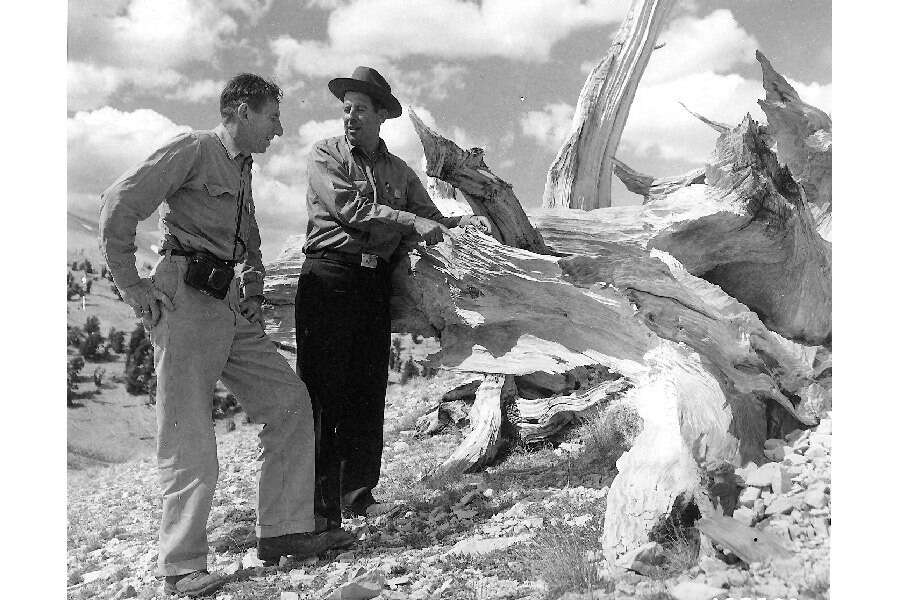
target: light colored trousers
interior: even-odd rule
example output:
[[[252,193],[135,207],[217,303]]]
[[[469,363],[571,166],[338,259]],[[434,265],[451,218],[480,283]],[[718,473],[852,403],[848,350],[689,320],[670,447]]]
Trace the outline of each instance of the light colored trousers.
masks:
[[[235,280],[225,300],[216,299],[202,293],[183,282],[187,258],[167,254],[158,263],[152,276],[153,284],[174,299],[175,311],[163,310],[163,317],[151,330],[157,379],[158,461],[163,500],[159,542],[158,575],[177,575],[207,568],[207,523],[219,470],[211,404],[216,380],[221,379],[254,422],[265,425],[259,434],[261,465],[258,484],[256,536],[270,537],[313,530],[314,456],[314,432],[309,394],[305,386],[261,329],[239,314],[239,284]]]

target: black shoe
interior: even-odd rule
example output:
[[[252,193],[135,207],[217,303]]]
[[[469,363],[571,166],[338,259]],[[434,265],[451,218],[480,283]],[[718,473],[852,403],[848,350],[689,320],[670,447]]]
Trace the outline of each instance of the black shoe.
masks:
[[[341,528],[327,530],[321,533],[297,533],[273,537],[259,538],[257,545],[257,556],[267,566],[278,563],[281,557],[291,555],[298,559],[314,556],[327,550],[345,548],[351,546],[357,541],[356,537]]]
[[[219,589],[225,582],[225,578],[217,574],[211,574],[205,570],[199,570],[187,574],[170,576],[166,576],[164,589],[165,593],[187,596],[192,598],[207,595]]]

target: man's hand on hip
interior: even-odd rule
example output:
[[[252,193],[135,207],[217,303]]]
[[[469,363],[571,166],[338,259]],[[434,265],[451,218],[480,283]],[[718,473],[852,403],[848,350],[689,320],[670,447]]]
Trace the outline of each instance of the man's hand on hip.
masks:
[[[255,295],[242,300],[239,305],[240,313],[252,323],[258,323],[259,325],[264,327],[264,315],[261,307],[263,299],[263,296]]]
[[[417,234],[425,241],[426,245],[432,245],[442,241],[445,235],[449,236],[449,230],[443,225],[435,221],[421,217],[416,217],[414,226]]]
[[[175,310],[174,303],[166,294],[154,286],[150,279],[141,279],[138,283],[121,290],[123,298],[135,311],[135,315],[142,318],[146,324],[152,327],[158,323],[162,315],[163,306],[170,310]]]
[[[474,226],[480,231],[491,236],[492,232],[492,227],[490,221],[487,217],[478,215],[467,215],[462,218],[459,225],[464,228],[470,225]]]

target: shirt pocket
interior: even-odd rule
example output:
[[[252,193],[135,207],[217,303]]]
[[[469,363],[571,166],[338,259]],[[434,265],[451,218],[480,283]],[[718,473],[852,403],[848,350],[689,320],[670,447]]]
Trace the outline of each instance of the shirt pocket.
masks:
[[[204,182],[203,187],[211,198],[223,200],[233,200],[237,195],[237,189],[231,186],[228,186],[213,182]]]
[[[390,196],[390,205],[396,209],[406,209],[408,202],[407,194],[405,189],[392,188],[388,188]]]

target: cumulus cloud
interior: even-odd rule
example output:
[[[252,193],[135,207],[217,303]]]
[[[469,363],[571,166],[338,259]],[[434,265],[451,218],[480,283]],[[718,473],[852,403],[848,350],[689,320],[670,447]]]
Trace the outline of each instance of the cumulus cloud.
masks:
[[[466,67],[440,62],[424,69],[404,70],[396,79],[392,91],[403,102],[409,104],[417,104],[425,100],[444,100],[452,93],[461,90],[465,87],[464,78]]]
[[[552,151],[557,151],[570,131],[574,112],[574,106],[564,102],[547,104],[541,111],[530,111],[521,117],[520,124],[523,134],[534,139],[542,146]]]
[[[68,188],[70,192],[99,194],[128,168],[147,157],[158,147],[177,134],[189,130],[186,126],[177,125],[168,118],[152,110],[139,109],[129,113],[107,107],[93,111],[82,111],[67,120]]]
[[[664,42],[665,46],[653,52],[641,81],[642,85],[659,83],[674,80],[686,75],[699,72],[725,73],[738,64],[755,62],[754,53],[760,43],[742,28],[729,10],[719,9],[703,17],[685,16],[675,20],[658,36],[658,42]]]
[[[386,57],[393,58],[418,55],[458,58],[493,56],[525,60],[546,60],[553,45],[577,29],[621,21],[630,3],[623,0],[560,0],[551,3],[541,0],[485,0],[475,3],[459,0],[420,0],[414,3],[398,3],[392,0],[359,0],[338,8],[331,14],[328,25],[329,40],[337,48],[364,47],[378,48]]]
[[[165,2],[150,0],[100,0],[89,3],[72,3],[69,8],[69,101],[71,110],[88,110],[102,105],[115,92],[128,86],[145,91],[156,91],[190,101],[208,97],[202,86],[185,87],[182,69],[192,62],[215,62],[219,50],[227,43],[235,43],[240,22],[252,25],[269,10],[273,0],[169,0]]]
[[[219,97],[225,84],[225,80],[218,80],[204,79],[186,85],[166,94],[165,98],[172,100],[180,100],[192,103],[196,103]]]
[[[270,41],[270,48],[276,59],[275,71],[277,76],[286,79],[296,74],[314,77],[333,77],[337,74],[347,73],[348,77],[355,67],[362,64],[371,66],[381,71],[387,71],[390,65],[381,55],[358,51],[355,47],[343,48],[334,48],[320,41],[308,40],[300,41],[285,35]]]
[[[358,64],[367,64],[379,69],[391,67],[394,60],[414,55],[452,59],[472,59],[492,56],[518,60],[543,61],[547,59],[554,44],[576,30],[620,21],[629,7],[626,0],[561,0],[551,3],[540,0],[487,0],[477,3],[460,0],[420,0],[414,3],[398,3],[392,0],[357,0],[338,4],[329,15],[326,40],[297,40],[289,36],[280,36],[269,44],[277,60],[277,71],[282,78],[294,73],[314,77],[332,76],[336,73],[350,72]],[[431,70],[429,77],[450,83],[456,73],[445,67]],[[363,53],[359,48],[378,49]]]
[[[91,110],[105,105],[112,94],[121,89],[152,90],[167,90],[182,83],[185,79],[181,74],[171,69],[158,69],[141,67],[125,68],[102,66],[72,60],[67,66],[67,98],[69,111]]]

